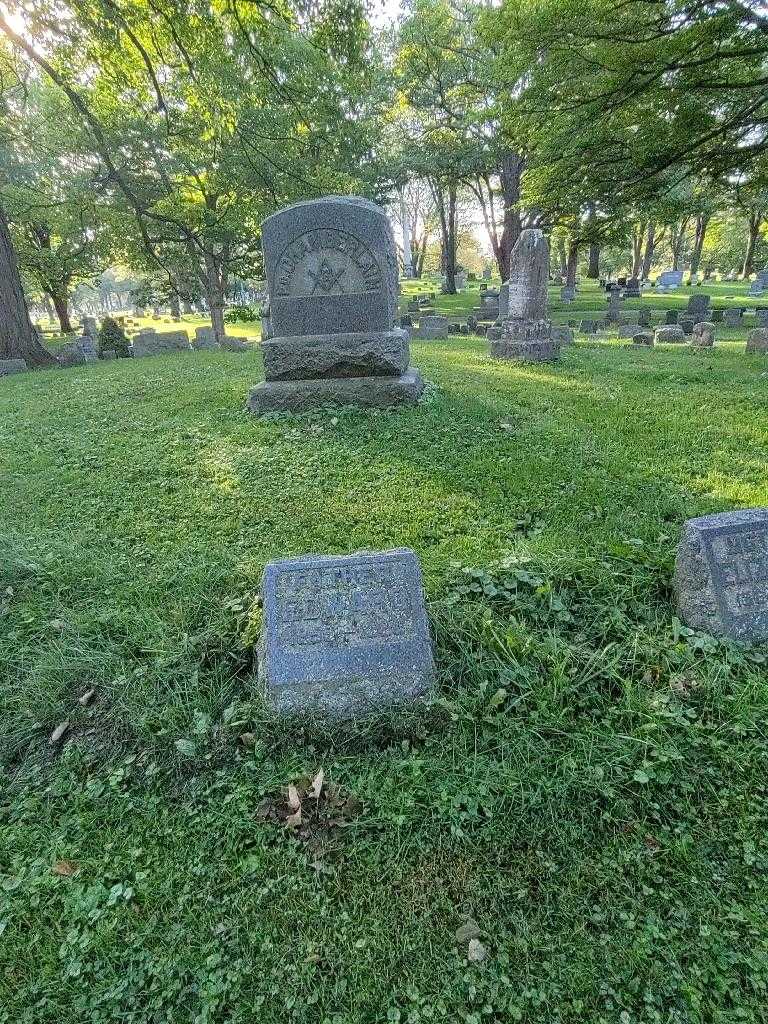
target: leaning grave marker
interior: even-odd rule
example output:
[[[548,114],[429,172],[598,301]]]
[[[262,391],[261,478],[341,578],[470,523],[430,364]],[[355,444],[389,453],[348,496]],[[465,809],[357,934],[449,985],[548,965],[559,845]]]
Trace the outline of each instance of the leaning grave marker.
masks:
[[[280,714],[316,713],[341,718],[427,697],[434,686],[434,665],[419,562],[411,549],[397,549],[378,553],[364,552],[343,556],[306,556],[273,562],[266,565],[262,583],[263,623],[259,647],[259,680],[268,701]]]
[[[417,400],[424,388],[420,373],[409,365],[409,334],[396,327],[398,284],[396,252],[391,226],[384,212],[375,204],[357,197],[331,197],[295,204],[266,219],[262,226],[262,241],[268,284],[269,300],[262,341],[265,381],[250,392],[249,407],[252,412],[298,411],[333,403],[384,407]]]
[[[687,624],[713,634],[750,642],[768,641],[768,509],[748,509],[705,516],[686,521],[677,554],[675,579],[680,615]]]

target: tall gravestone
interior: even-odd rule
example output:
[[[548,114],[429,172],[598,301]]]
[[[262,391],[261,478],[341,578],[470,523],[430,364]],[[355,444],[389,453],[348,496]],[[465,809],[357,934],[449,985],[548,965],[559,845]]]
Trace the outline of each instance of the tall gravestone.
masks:
[[[424,388],[420,373],[409,365],[409,334],[396,326],[398,287],[397,259],[392,229],[384,212],[372,202],[356,197],[330,197],[292,205],[263,221],[262,239],[269,295],[263,347],[265,382],[252,389],[248,407],[255,413],[302,410],[332,403],[384,407],[417,400]]]
[[[560,341],[552,335],[552,322],[547,316],[547,294],[549,270],[549,247],[543,232],[537,229],[527,229],[522,232],[510,256],[510,266],[507,314],[501,325],[501,336],[490,338],[491,357],[528,362],[540,362],[556,360],[560,354]]]
[[[399,703],[412,703],[428,696],[434,685],[435,672],[419,562],[411,549],[396,549],[378,553],[364,552],[343,556],[305,556],[268,563],[262,581],[263,625],[259,646],[259,679],[269,704],[280,714],[319,713],[339,719]]]
[[[606,315],[606,319],[607,323],[614,323],[619,321],[621,315],[622,301],[622,295],[621,288],[615,283],[608,286],[608,307]]]
[[[768,509],[748,509],[705,516],[686,521],[676,560],[675,581],[681,618],[689,625],[715,635],[721,635],[748,642],[768,641]]]

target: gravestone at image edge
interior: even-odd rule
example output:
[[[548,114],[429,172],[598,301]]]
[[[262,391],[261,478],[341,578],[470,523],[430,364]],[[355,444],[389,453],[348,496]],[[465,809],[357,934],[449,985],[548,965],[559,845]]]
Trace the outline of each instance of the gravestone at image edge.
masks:
[[[311,714],[340,719],[424,700],[434,688],[434,664],[419,561],[412,549],[395,549],[382,552],[363,552],[339,556],[310,555],[271,562],[265,568],[262,583],[263,621],[259,647],[258,680],[269,705],[281,715]]]
[[[759,643],[768,640],[768,508],[733,511],[686,520],[678,549],[675,570],[675,584],[681,617],[689,625],[709,633],[748,642]]]

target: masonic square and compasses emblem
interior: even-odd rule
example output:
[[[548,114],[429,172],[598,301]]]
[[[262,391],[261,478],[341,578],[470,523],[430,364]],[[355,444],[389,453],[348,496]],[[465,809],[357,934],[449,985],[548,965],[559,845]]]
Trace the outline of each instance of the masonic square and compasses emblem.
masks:
[[[349,233],[333,229],[323,229],[304,233],[295,239],[286,247],[275,269],[275,297],[320,297],[338,295],[353,295],[380,291],[384,288],[382,271],[377,260],[367,245]]]

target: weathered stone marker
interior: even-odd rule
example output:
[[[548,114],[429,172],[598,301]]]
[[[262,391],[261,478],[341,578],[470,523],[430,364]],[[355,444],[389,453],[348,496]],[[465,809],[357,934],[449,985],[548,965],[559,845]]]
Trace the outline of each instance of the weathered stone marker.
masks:
[[[18,373],[25,372],[28,368],[25,359],[13,358],[11,359],[0,359],[0,377],[7,376]]]
[[[398,284],[396,252],[391,226],[384,212],[374,204],[357,197],[331,197],[295,204],[266,219],[262,226],[262,241],[268,282],[269,302],[262,347],[266,380],[251,391],[248,407],[255,413],[301,410],[332,403],[385,407],[418,399],[423,390],[422,377],[409,364],[408,333],[396,327]]]
[[[434,686],[434,665],[419,562],[411,549],[397,549],[378,553],[362,552],[345,556],[307,556],[268,563],[262,581],[263,625],[259,648],[259,680],[269,703],[281,714],[316,713],[339,719],[427,697]]]
[[[531,362],[553,361],[560,358],[560,341],[552,334],[552,322],[547,316],[547,296],[549,265],[549,248],[545,235],[539,229],[526,229],[521,234],[510,256],[510,269],[507,317],[501,323],[500,336],[490,335],[490,354],[494,358]]]
[[[768,353],[768,328],[756,328],[750,332],[747,339],[746,350],[747,353]]]
[[[762,642],[768,639],[768,509],[753,509],[710,515],[686,521],[677,554],[675,580],[681,617],[689,625],[715,635],[721,635],[748,642]]]
[[[715,340],[716,327],[713,322],[704,321],[694,325],[691,340],[691,345],[696,348],[713,348]]]

